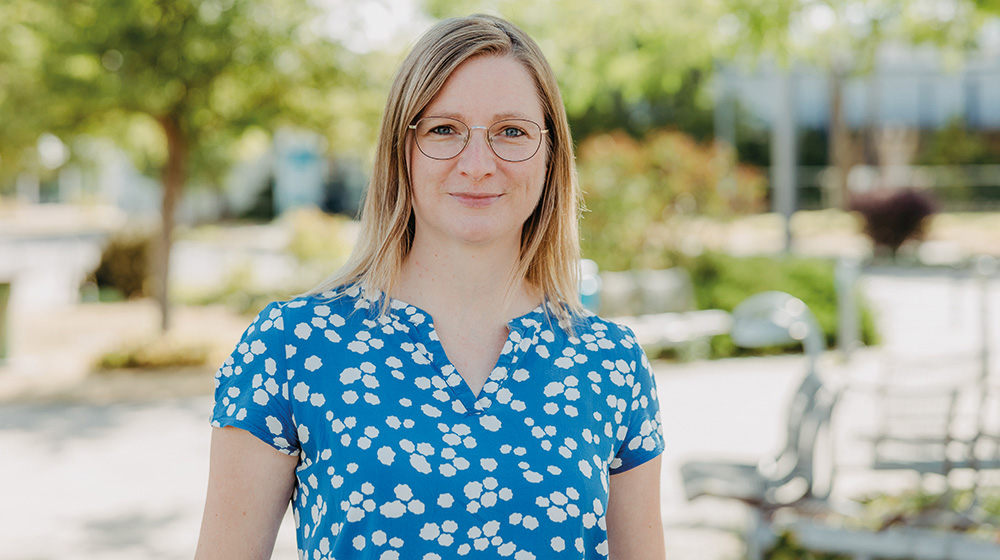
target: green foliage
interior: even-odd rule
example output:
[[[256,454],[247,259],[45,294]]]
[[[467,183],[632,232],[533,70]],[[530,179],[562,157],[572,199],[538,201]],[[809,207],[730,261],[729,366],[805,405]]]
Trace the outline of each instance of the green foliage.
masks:
[[[804,60],[839,74],[868,73],[873,67],[877,50],[884,43],[914,44],[929,43],[938,46],[949,60],[974,44],[985,13],[996,13],[997,0],[959,0],[950,12],[928,9],[923,3],[894,0],[874,0],[866,2],[817,2],[813,0],[723,0],[716,2],[659,2],[655,0],[629,0],[583,3],[571,0],[424,0],[425,9],[434,17],[452,17],[478,12],[496,13],[513,21],[538,40],[557,74],[573,129],[579,140],[599,131],[623,130],[637,137],[665,125],[675,126],[701,139],[712,129],[710,92],[703,86],[715,62],[723,61],[752,66],[760,57],[776,58],[782,63]]]
[[[804,548],[797,540],[793,532],[787,531],[779,535],[773,547],[766,551],[764,555],[764,560],[851,560],[851,556],[838,554],[817,552]]]
[[[753,294],[770,290],[784,291],[802,300],[814,314],[824,334],[828,348],[836,344],[837,316],[837,301],[833,262],[827,260],[778,256],[737,257],[715,252],[707,252],[691,257],[676,252],[669,257],[676,265],[686,268],[691,274],[697,308],[702,309],[720,309],[731,311],[742,301]],[[739,349],[734,346],[727,335],[713,338],[712,353],[714,357],[771,353],[783,349]],[[860,336],[862,344],[871,345],[877,342],[874,319],[864,302],[858,302],[861,307],[861,321]]]
[[[153,243],[151,234],[138,231],[126,231],[114,235],[103,249],[99,265],[91,275],[90,281],[94,282],[101,291],[118,295],[103,296],[103,299],[130,299],[151,296],[149,284],[151,254]]]
[[[941,523],[928,527],[945,531],[964,531],[981,536],[985,539],[996,539],[1000,525],[1000,487],[979,487],[974,494],[971,490],[952,490],[945,494],[934,493],[921,489],[911,489],[896,493],[877,493],[858,499],[863,507],[859,514],[848,517],[833,515],[834,523],[857,530],[882,531],[893,525],[905,525],[920,518],[924,521],[923,528],[928,528],[926,521],[935,517]],[[765,560],[846,560],[851,557],[809,550],[798,543],[793,532],[787,531],[781,534],[773,547],[765,553]],[[966,523],[961,521],[965,515],[972,515],[975,521]],[[925,514],[938,514],[931,517]]]
[[[930,510],[942,509],[954,511],[960,506],[958,494],[946,496],[921,489],[914,489],[895,494],[877,494],[868,496],[859,500],[864,506],[861,524],[876,529],[882,529],[889,525],[899,523],[908,518]]]
[[[1000,132],[970,130],[962,119],[953,119],[944,128],[925,132],[922,138],[920,150],[916,158],[916,165],[954,166],[977,165],[993,165],[1000,164]],[[936,189],[936,193],[945,207],[954,208],[979,208],[982,203],[995,205],[1000,196],[1000,186],[993,184],[976,184],[961,169],[948,168],[937,172],[942,174],[946,188]]]
[[[713,111],[707,89],[706,71],[701,68],[694,68],[681,73],[680,85],[676,91],[651,91],[640,100],[630,100],[624,97],[621,92],[611,92],[607,103],[586,106],[575,112],[568,113],[569,123],[575,137],[583,139],[602,133],[623,131],[635,138],[642,138],[658,129],[668,126],[682,131],[701,141],[711,138],[714,133]]]
[[[310,290],[320,283],[324,278],[344,264],[352,248],[355,222],[343,216],[326,214],[315,207],[294,209],[283,215],[275,225],[287,234],[288,242],[285,250],[297,259],[292,285],[272,286],[261,286],[255,280],[250,263],[231,269],[219,287],[209,293],[181,294],[183,301],[190,305],[204,305],[221,304],[235,312],[253,316],[273,301],[287,299]],[[212,228],[202,228],[195,235],[212,235]]]
[[[823,67],[864,73],[872,70],[879,45],[893,41],[908,44],[930,43],[936,45],[945,52],[965,50],[972,44],[983,21],[982,14],[988,11],[979,0],[962,0],[949,14],[927,9],[918,3],[895,0],[875,0],[859,3],[837,2],[817,2],[810,0],[723,0],[721,8],[727,15],[724,46],[719,55],[724,58],[744,59],[765,53],[775,55],[783,62],[791,60],[808,60]]]
[[[980,11],[986,14],[1000,15],[1000,0],[974,0],[974,2]]]
[[[133,156],[139,168],[163,181],[161,246],[156,253],[161,265],[155,267],[163,329],[170,327],[167,291],[170,243],[176,208],[186,186],[194,182],[218,185],[235,157],[241,139],[283,126],[306,128],[340,138],[340,129],[356,144],[358,137],[357,116],[368,117],[373,103],[365,102],[363,81],[340,70],[350,57],[322,32],[320,7],[308,0],[267,1],[263,0],[15,0],[11,12],[31,14],[18,19],[19,43],[37,47],[23,56],[0,40],[0,66],[12,56],[14,67],[32,69],[22,76],[32,83],[28,89],[45,120],[0,98],[0,121],[36,134],[47,130],[66,140],[83,133],[110,137]],[[363,101],[354,104],[341,102],[346,93]],[[4,23],[0,31],[13,27]],[[355,62],[354,71],[364,69]]]
[[[967,489],[953,490],[943,493],[931,492],[922,488],[908,489],[894,494],[876,493],[863,497],[858,500],[865,508],[856,523],[863,527],[880,531],[890,525],[905,524],[909,520],[928,513],[955,512],[967,512],[973,507],[977,518],[982,522],[968,528],[975,531],[977,528],[996,531],[1000,524],[1000,487],[982,487],[972,491]],[[957,516],[940,516],[942,522],[955,521]],[[955,529],[952,525],[941,529]]]
[[[43,43],[31,28],[45,18],[46,14],[32,3],[17,0],[0,2],[0,193],[11,188],[18,172],[26,168],[41,171],[35,146],[40,133],[49,129],[54,122],[52,116],[41,99],[44,92],[39,75],[43,59]]]
[[[426,0],[426,9],[433,17],[453,17],[479,12],[495,13],[517,24],[538,41],[555,71],[575,136],[580,140],[595,132],[624,130],[637,137],[664,125],[675,126],[703,138],[711,131],[711,100],[705,82],[712,68],[718,18],[721,14],[717,3],[661,2],[654,0],[626,0],[584,3],[571,0],[533,1],[527,0]]]
[[[58,115],[56,131],[69,136],[86,130],[110,135],[135,157],[141,168],[161,170],[168,156],[160,128],[171,120],[179,127],[189,159],[185,164],[190,174],[216,184],[232,159],[231,146],[249,129],[257,125],[270,129],[279,124],[308,125],[323,131],[333,116],[322,88],[330,93],[356,82],[336,70],[342,56],[337,46],[314,31],[313,19],[319,15],[309,2],[298,0],[278,3],[255,1],[78,0],[68,3],[55,0],[17,0],[47,14],[33,29],[35,41],[41,45],[43,55],[39,74],[51,111]],[[147,140],[131,142],[138,133]]]
[[[723,23],[720,28],[724,43],[715,56],[735,66],[753,66],[761,59],[775,61],[785,69],[805,63],[827,74],[831,88],[828,111],[831,142],[830,164],[841,171],[831,186],[832,201],[839,206],[845,204],[849,195],[845,180],[854,148],[843,105],[845,78],[852,75],[867,75],[874,70],[877,57],[883,45],[933,45],[946,62],[958,63],[977,41],[986,9],[976,0],[959,0],[949,5],[952,9],[946,12],[926,9],[924,3],[895,0],[874,0],[863,2],[796,0],[722,0]],[[760,141],[744,142],[741,138],[740,156],[750,155],[757,164],[765,159]],[[813,194],[804,202],[822,201],[823,197]],[[811,147],[810,142],[803,146],[803,155],[810,156]]]
[[[724,183],[725,153],[716,146],[700,145],[681,132],[660,131],[639,142],[622,133],[596,136],[585,141],[578,151],[578,172],[587,210],[581,224],[582,249],[585,257],[595,260],[603,270],[624,270],[632,268],[663,268],[671,264],[664,260],[665,251],[677,244],[669,228],[671,217],[688,214],[730,216],[758,212],[764,208],[766,187],[764,176],[752,168],[739,166],[734,169],[729,183]]]
[[[917,157],[916,163],[920,165],[983,165],[1000,163],[1000,141],[991,138],[987,133],[969,130],[962,119],[953,119],[943,128],[931,132],[924,138],[920,152]]]
[[[348,230],[353,223],[351,219],[341,215],[329,215],[314,207],[293,210],[280,218],[292,230],[287,250],[302,263],[308,263],[331,271],[340,267],[349,255],[353,246]]]
[[[181,368],[203,367],[207,365],[211,352],[210,346],[202,344],[180,341],[164,337],[161,337],[147,341],[127,344],[120,348],[109,351],[102,355],[95,364],[97,369],[104,370],[129,369],[154,370]]]
[[[265,308],[269,303],[288,299],[296,293],[303,291],[309,287],[289,287],[285,290],[261,289],[254,284],[251,270],[249,266],[237,267],[226,275],[224,282],[217,290],[204,294],[182,298],[187,305],[214,305],[219,304],[236,313],[249,316],[254,316]]]

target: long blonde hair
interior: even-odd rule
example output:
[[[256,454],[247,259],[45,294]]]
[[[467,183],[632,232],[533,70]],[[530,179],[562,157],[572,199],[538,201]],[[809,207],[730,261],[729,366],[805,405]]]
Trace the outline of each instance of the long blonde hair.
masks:
[[[311,293],[321,293],[346,284],[358,284],[368,294],[391,293],[414,238],[412,195],[405,154],[408,125],[416,121],[457,67],[470,58],[483,55],[510,56],[521,63],[534,79],[544,115],[549,159],[542,195],[536,208],[523,225],[519,260],[512,272],[511,287],[522,278],[539,289],[559,319],[570,319],[582,312],[578,289],[579,263],[578,219],[581,206],[569,126],[555,76],[537,44],[524,32],[507,21],[487,14],[441,21],[426,32],[404,60],[393,81],[381,123],[372,176],[363,205],[359,238],[347,263]]]

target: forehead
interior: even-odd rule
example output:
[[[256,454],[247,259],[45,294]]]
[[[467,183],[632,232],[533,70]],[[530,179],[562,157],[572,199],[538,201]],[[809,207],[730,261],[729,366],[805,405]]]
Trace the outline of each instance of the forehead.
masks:
[[[425,116],[448,116],[476,122],[468,124],[483,124],[485,119],[492,121],[503,118],[526,118],[541,123],[544,118],[542,107],[535,82],[528,70],[521,62],[510,56],[495,56],[488,55],[471,58],[459,65],[447,80],[442,88],[423,111]]]

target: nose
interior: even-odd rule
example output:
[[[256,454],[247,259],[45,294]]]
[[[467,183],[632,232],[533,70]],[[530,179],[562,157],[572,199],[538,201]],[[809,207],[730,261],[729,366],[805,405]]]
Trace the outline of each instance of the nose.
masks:
[[[458,170],[464,174],[477,180],[489,175],[495,171],[497,157],[488,143],[487,132],[487,127],[479,126],[470,127],[470,136],[467,144],[458,157]],[[483,135],[475,134],[475,129],[483,129]]]

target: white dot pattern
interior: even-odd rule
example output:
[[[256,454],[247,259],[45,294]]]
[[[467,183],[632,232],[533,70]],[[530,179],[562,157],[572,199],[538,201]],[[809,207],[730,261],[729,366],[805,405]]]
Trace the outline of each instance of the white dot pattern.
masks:
[[[490,557],[529,558],[607,558],[605,521],[609,476],[635,467],[662,453],[663,443],[655,385],[645,356],[629,330],[593,316],[582,317],[569,335],[544,305],[509,323],[509,336],[496,367],[477,396],[446,358],[428,314],[411,305],[391,299],[388,314],[378,317],[373,301],[353,286],[337,292],[272,304],[260,313],[216,375],[216,400],[212,425],[241,427],[285,454],[299,456],[292,502],[300,557],[369,559]]]

